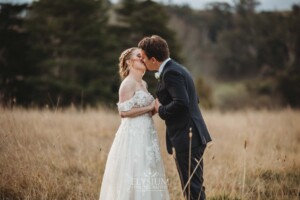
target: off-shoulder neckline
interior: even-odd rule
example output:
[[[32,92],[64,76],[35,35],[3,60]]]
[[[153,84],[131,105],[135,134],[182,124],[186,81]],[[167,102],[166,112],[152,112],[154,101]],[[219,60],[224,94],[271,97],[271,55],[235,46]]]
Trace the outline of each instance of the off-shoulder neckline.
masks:
[[[135,91],[133,96],[129,99],[125,101],[121,102],[118,102],[117,105],[120,104],[122,104],[128,102],[134,98],[137,94],[137,93],[141,92],[147,94],[151,94],[149,92],[142,89],[137,90]]]
[[[149,94],[149,92],[142,89],[137,90],[135,91],[133,96],[138,92],[143,92],[147,94]]]

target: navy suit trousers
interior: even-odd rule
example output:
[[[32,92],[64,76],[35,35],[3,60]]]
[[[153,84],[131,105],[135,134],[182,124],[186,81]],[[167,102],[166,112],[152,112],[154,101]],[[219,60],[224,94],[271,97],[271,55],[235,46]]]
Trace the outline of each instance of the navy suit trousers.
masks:
[[[201,162],[198,166],[195,173],[190,181],[190,199],[187,200],[205,200],[206,198],[205,192],[205,188],[203,185],[203,156],[206,146],[207,145],[201,145],[200,147],[196,147],[192,149],[191,154],[191,166],[190,173],[191,175],[197,165],[197,161],[201,160]],[[183,152],[176,154],[177,161],[178,165],[177,166],[178,172],[180,176],[182,188],[184,188],[184,187],[188,181],[189,177],[189,152],[187,151],[188,152]],[[184,194],[187,199],[188,195],[189,190],[187,186]]]

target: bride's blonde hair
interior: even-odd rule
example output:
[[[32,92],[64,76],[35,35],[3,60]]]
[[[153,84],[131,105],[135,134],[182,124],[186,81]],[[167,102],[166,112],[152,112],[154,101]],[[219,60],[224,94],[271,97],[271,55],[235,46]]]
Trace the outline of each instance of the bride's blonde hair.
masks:
[[[129,67],[127,61],[128,60],[130,59],[134,50],[139,49],[136,47],[132,47],[127,49],[122,52],[119,58],[119,72],[121,79],[123,79],[128,76],[129,72]]]

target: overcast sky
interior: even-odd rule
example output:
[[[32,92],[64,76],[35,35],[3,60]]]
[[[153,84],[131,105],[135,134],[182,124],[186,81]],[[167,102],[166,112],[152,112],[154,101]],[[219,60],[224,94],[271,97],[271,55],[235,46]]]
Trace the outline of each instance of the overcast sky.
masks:
[[[300,3],[300,0],[260,0],[261,4],[258,8],[261,10],[261,9],[266,10],[275,10],[273,9],[280,10],[285,10],[290,9],[293,4]],[[189,4],[191,7],[201,9],[205,7],[205,4],[218,1],[223,2],[227,2],[231,4],[233,3],[233,0],[157,0],[155,1],[167,3],[170,2],[174,4]],[[116,1],[118,0],[114,0],[112,1]]]
[[[258,8],[260,10],[289,10],[293,4],[300,4],[300,0],[260,0],[261,4]],[[233,0],[156,0],[154,1],[165,3],[163,4],[167,4],[169,3],[182,5],[183,4],[188,4],[193,8],[199,9],[203,9],[205,6],[205,4],[218,1],[221,2],[227,2],[232,4]],[[0,4],[2,2],[30,2],[33,0],[0,0]],[[117,2],[120,0],[111,0],[111,2]]]

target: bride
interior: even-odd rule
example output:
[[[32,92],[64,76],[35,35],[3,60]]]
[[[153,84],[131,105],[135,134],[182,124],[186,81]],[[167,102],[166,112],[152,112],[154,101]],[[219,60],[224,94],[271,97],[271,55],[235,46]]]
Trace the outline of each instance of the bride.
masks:
[[[169,195],[162,158],[161,157],[156,129],[155,129],[152,117],[152,113],[155,101],[151,94],[147,90],[147,84],[142,78],[146,70],[145,66],[141,59],[141,50],[138,48],[129,48],[122,53],[119,59],[119,71],[120,75],[123,80],[120,86],[119,93],[119,98],[118,109],[122,119],[109,153],[102,182],[100,196],[100,200],[169,200]]]

